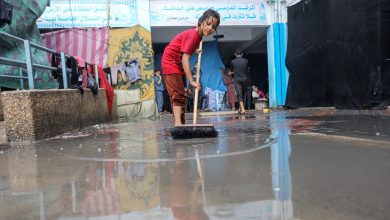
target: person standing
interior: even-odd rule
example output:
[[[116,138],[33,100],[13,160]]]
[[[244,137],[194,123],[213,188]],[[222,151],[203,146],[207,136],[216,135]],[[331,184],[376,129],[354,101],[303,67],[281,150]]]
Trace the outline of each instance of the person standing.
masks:
[[[243,51],[240,49],[236,49],[235,54],[236,58],[231,61],[231,63],[230,67],[234,74],[234,87],[237,95],[237,99],[239,103],[239,111],[237,111],[241,114],[245,113],[244,99],[244,95],[245,95],[248,82],[248,60],[244,58],[243,57]]]
[[[163,96],[164,103],[163,104],[163,110],[164,114],[167,114],[172,113],[171,105],[169,96],[168,92],[166,88],[165,78],[163,74],[163,73],[161,74],[162,78],[162,83],[164,87]]]
[[[162,78],[161,71],[159,70],[155,70],[154,79],[154,84],[156,97],[158,109],[159,114],[162,114],[163,112],[164,97],[163,96],[164,89],[164,85],[162,81],[163,76]]]
[[[234,111],[236,106],[237,98],[236,94],[234,90],[234,81],[233,76],[234,78],[234,73],[229,70],[231,69],[225,69],[223,77],[224,83],[227,87],[227,98],[230,109]]]
[[[207,9],[199,19],[197,26],[177,34],[164,50],[162,58],[162,68],[168,92],[170,97],[172,108],[174,121],[174,125],[177,126],[185,124],[185,120],[184,116],[186,103],[186,77],[188,78],[190,85],[200,90],[201,89],[201,85],[195,81],[192,75],[190,65],[190,57],[195,52],[202,52],[198,49],[203,36],[209,36],[216,30],[220,22],[220,17],[219,13],[211,9]]]

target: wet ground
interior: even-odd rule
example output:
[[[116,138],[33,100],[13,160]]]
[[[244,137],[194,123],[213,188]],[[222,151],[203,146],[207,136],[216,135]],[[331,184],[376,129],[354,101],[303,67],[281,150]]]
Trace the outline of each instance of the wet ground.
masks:
[[[171,116],[167,115],[154,119],[146,119],[125,123],[95,126],[85,130],[68,134],[27,146],[0,147],[0,219],[192,219],[251,219],[290,220],[294,219],[311,220],[390,220],[390,115],[384,111],[342,111],[322,108],[287,111],[274,111],[269,114],[252,112],[245,115],[229,115],[201,117],[200,123],[213,123],[220,134],[217,138],[182,140],[172,140],[167,129],[171,124]]]

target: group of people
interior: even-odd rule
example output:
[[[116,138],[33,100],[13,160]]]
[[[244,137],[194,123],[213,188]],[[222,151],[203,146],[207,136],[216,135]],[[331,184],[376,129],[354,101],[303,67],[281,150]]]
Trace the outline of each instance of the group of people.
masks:
[[[224,83],[227,87],[227,100],[228,108],[232,110],[236,110],[236,106],[238,106],[238,111],[241,115],[245,113],[245,109],[250,109],[254,107],[256,100],[262,98],[267,99],[266,94],[262,91],[255,85],[252,84],[250,79],[248,63],[247,59],[243,58],[243,53],[241,49],[237,49],[235,53],[235,57],[232,61],[230,67],[223,71],[223,75]]]
[[[199,46],[202,41],[202,36],[208,36],[216,31],[220,23],[220,14],[214,10],[208,8],[199,19],[197,25],[178,34],[173,39],[165,48],[162,58],[162,67],[163,77],[160,70],[155,70],[155,84],[158,109],[159,113],[163,111],[163,92],[165,88],[169,95],[170,105],[172,110],[175,127],[185,124],[185,111],[188,94],[193,94],[194,88],[201,92],[201,85],[196,80],[194,72],[195,68],[191,71],[190,58],[194,53],[200,54],[201,50]],[[249,79],[248,74],[249,70],[248,65],[248,60],[243,57],[243,51],[238,48],[235,52],[236,58],[232,60],[229,70],[224,78],[225,83],[228,88],[228,97],[232,97],[235,93],[239,104],[238,112],[241,114],[245,113],[244,98],[245,91]],[[201,95],[199,97],[203,102],[207,103],[207,96]],[[228,98],[233,110],[235,105],[234,99]]]

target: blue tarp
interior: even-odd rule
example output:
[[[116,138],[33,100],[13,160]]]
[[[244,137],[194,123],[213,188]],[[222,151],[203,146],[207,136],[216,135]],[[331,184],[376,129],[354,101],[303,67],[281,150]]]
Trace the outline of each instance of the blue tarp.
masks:
[[[221,72],[221,68],[225,68],[220,55],[217,41],[212,41],[208,42],[204,42],[203,46],[203,50],[201,64],[201,68],[202,74],[201,79],[203,93],[206,87],[207,87],[213,90],[228,91],[223,81],[223,73]],[[191,67],[193,67],[197,60],[197,55],[193,55],[191,58]]]
[[[227,89],[223,82],[223,75],[220,68],[225,68],[220,55],[217,41],[212,41],[208,42],[203,42],[203,50],[201,64],[201,70],[202,74],[201,79],[202,88],[203,92],[206,87],[215,90],[223,91],[227,91]],[[161,69],[161,59],[162,55],[158,53],[155,57],[155,69]],[[197,55],[193,55],[190,62],[191,64],[191,70],[193,67],[197,60]]]

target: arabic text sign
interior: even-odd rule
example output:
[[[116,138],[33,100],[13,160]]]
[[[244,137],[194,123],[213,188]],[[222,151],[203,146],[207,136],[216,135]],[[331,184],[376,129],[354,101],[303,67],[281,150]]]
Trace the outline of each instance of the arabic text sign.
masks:
[[[58,28],[81,27],[98,27],[107,26],[107,6],[105,2],[99,3],[95,1],[90,1],[71,1],[71,5],[68,1],[52,1],[51,6],[47,7],[43,15],[38,19],[37,23],[39,28]],[[135,0],[121,1],[110,1],[110,19],[109,23],[111,27],[129,27],[135,25],[137,21],[136,7]]]
[[[262,1],[250,4],[246,4],[236,3],[238,4],[214,3],[210,2],[206,4],[204,3],[187,3],[173,4],[167,1],[154,1],[151,5],[152,9],[151,10],[151,26],[194,26],[203,12],[210,8],[219,12],[221,16],[221,25],[267,25],[266,16],[265,3]]]

